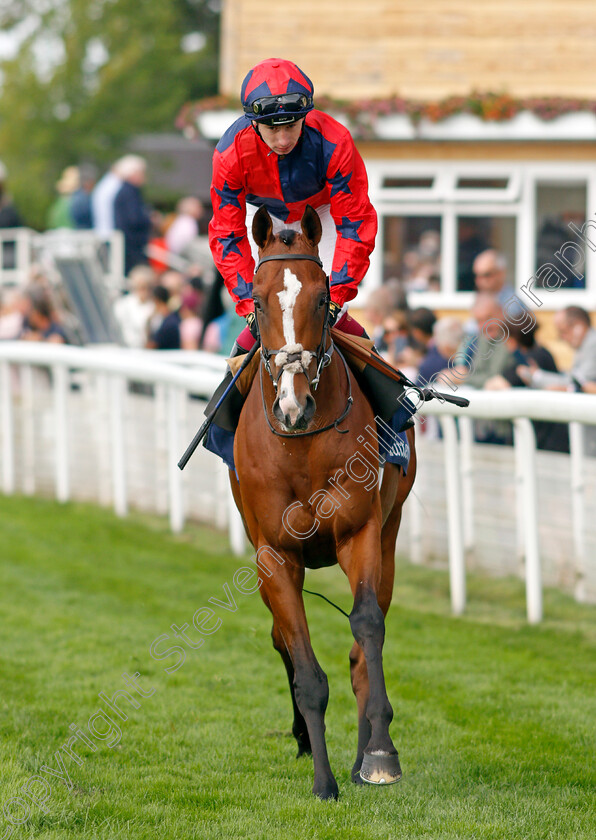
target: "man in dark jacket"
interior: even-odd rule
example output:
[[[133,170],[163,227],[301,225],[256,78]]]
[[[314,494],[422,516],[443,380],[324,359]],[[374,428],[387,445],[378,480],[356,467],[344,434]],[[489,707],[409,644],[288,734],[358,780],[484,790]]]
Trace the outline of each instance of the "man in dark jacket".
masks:
[[[150,239],[151,224],[150,213],[143,200],[141,189],[146,180],[146,163],[144,159],[135,155],[128,155],[120,161],[119,174],[124,181],[116,196],[114,204],[114,215],[115,227],[123,232],[125,241],[125,275],[136,265],[148,263],[145,249]]]

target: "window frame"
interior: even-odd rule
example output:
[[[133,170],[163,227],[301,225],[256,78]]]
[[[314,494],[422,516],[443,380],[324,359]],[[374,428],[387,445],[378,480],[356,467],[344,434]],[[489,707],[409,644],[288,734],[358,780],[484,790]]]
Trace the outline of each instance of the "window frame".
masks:
[[[369,195],[379,217],[379,232],[369,271],[360,285],[356,305],[363,306],[370,291],[382,284],[384,245],[383,217],[388,216],[437,216],[441,218],[441,278],[444,290],[437,292],[414,291],[409,293],[410,303],[442,309],[467,309],[472,305],[475,292],[456,292],[457,216],[514,216],[516,245],[515,265],[510,267],[510,279],[520,297],[531,304],[531,299],[521,290],[535,274],[537,221],[536,216],[536,190],[539,182],[554,184],[581,183],[586,185],[586,220],[596,217],[596,168],[586,163],[560,163],[553,161],[537,163],[477,161],[470,163],[462,161],[429,162],[419,161],[365,160],[370,184]],[[541,302],[541,306],[533,305],[537,310],[552,311],[574,304],[590,309],[596,308],[596,251],[586,248],[586,289],[559,289],[554,292],[532,286],[533,293]],[[456,189],[457,178],[509,178],[506,189],[479,188]],[[431,188],[383,188],[383,179],[392,177],[434,177]],[[570,230],[569,241],[579,241]],[[531,248],[521,247],[529,241]]]

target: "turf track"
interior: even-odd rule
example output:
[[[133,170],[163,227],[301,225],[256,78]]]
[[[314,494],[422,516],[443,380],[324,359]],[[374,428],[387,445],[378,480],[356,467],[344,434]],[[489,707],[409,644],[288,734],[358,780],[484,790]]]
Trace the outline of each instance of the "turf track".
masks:
[[[351,641],[347,620],[326,603],[306,595],[314,647],[329,678],[331,696],[327,716],[328,746],[341,797],[338,803],[322,803],[311,798],[312,770],[310,759],[295,760],[285,671],[269,640],[270,621],[258,595],[239,595],[233,588],[233,574],[243,562],[230,556],[224,538],[206,529],[189,528],[180,538],[169,535],[165,521],[134,517],[124,522],[94,507],[0,497],[0,839],[9,830],[1,806],[16,820],[26,816],[18,802],[8,802],[43,765],[57,769],[54,753],[68,739],[70,722],[85,728],[92,714],[105,706],[98,697],[123,687],[121,673],[141,673],[139,685],[156,689],[136,710],[126,706],[120,743],[111,748],[100,742],[96,752],[79,745],[80,766],[66,757],[72,790],[46,772],[51,788],[46,815],[35,805],[13,838],[181,838],[321,839],[420,838],[593,839],[596,835],[596,611],[553,591],[545,592],[545,622],[539,627],[527,627],[521,582],[470,576],[468,613],[458,620],[449,615],[447,574],[400,563],[385,645],[385,672],[395,717],[391,730],[402,760],[404,780],[391,788],[356,788],[348,781],[356,743],[356,714],[349,684],[347,657]],[[212,597],[225,601],[224,583],[235,593],[236,612],[213,607],[222,624],[173,674],[163,672],[177,657],[157,661],[149,655],[150,642],[191,618]],[[308,584],[350,610],[347,583],[337,568],[309,574]]]

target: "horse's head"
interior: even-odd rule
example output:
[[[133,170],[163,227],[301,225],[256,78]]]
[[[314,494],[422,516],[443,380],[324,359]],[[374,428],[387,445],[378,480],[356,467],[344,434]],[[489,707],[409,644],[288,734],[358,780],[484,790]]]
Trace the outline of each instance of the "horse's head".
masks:
[[[315,387],[326,360],[325,354],[326,322],[328,310],[328,283],[318,256],[318,246],[322,231],[319,215],[308,205],[301,220],[301,232],[286,230],[277,235],[273,235],[271,219],[265,207],[261,207],[255,215],[252,228],[253,237],[259,249],[259,263],[255,272],[253,291],[255,310],[260,332],[263,361],[272,379],[276,392],[273,410],[275,416],[286,429],[292,431],[305,429],[314,415],[316,406],[310,385]]]

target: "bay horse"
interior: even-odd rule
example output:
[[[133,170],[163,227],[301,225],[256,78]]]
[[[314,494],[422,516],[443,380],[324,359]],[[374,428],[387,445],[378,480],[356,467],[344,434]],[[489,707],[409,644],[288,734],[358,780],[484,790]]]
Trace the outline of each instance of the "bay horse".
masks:
[[[339,791],[327,757],[324,717],[328,701],[328,681],[312,649],[302,596],[305,568],[314,569],[338,563],[348,579],[354,599],[349,621],[355,641],[349,656],[352,686],[358,709],[358,746],[351,779],[356,783],[390,784],[402,777],[398,755],[388,730],[394,713],[387,697],[382,661],[384,619],[391,601],[394,578],[394,551],[403,505],[413,484],[416,466],[413,428],[407,432],[411,455],[407,475],[396,465],[386,464],[380,490],[376,462],[372,480],[363,481],[362,463],[373,461],[369,453],[355,466],[365,429],[375,428],[374,412],[327,330],[329,286],[317,253],[322,229],[317,212],[309,206],[301,219],[301,232],[288,230],[274,236],[269,212],[262,206],[254,217],[252,230],[260,258],[255,271],[253,295],[261,342],[261,359],[240,417],[233,448],[237,475],[230,471],[233,495],[258,558],[260,594],[273,616],[272,640],[287,670],[294,715],[292,731],[298,745],[298,755],[312,752],[314,768],[313,793],[322,799],[336,799]]]

